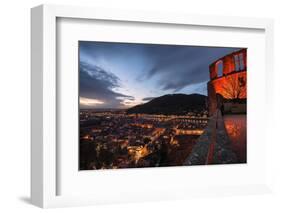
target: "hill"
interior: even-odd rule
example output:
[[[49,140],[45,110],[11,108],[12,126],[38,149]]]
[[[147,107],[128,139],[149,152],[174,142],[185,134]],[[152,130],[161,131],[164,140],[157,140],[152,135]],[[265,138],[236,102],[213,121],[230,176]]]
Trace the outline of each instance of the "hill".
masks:
[[[188,112],[192,111],[196,111],[201,112],[201,111],[206,109],[206,96],[198,94],[192,94],[188,95],[184,94],[170,94],[162,96],[153,99],[147,103],[135,106],[127,110],[128,115],[129,114],[138,113],[153,114],[178,115],[186,114]]]

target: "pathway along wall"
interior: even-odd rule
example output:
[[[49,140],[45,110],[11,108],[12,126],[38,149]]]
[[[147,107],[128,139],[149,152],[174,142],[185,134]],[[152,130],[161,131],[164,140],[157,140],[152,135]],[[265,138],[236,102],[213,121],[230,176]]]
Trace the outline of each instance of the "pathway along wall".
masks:
[[[183,165],[197,165],[218,164],[225,164],[238,163],[237,158],[235,154],[231,149],[231,142],[226,131],[224,124],[223,118],[220,111],[216,109],[216,111],[210,119],[208,125],[205,129],[203,134],[199,138],[191,153],[185,161]]]

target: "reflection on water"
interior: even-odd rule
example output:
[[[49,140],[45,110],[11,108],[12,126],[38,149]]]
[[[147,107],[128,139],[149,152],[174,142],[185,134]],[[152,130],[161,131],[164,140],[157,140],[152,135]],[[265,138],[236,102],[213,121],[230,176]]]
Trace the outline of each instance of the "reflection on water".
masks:
[[[235,152],[238,158],[239,162],[244,163],[246,162],[246,115],[225,115],[224,118],[225,126],[228,134],[231,141],[232,150]]]

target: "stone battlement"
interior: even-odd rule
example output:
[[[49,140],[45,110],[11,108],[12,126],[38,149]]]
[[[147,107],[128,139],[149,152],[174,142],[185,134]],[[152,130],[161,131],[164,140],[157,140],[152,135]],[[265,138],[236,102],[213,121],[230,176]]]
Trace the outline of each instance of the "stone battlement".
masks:
[[[196,165],[217,164],[222,164],[237,163],[237,158],[234,152],[230,148],[231,143],[224,125],[223,117],[222,116],[220,110],[217,110],[210,119],[208,125],[205,129],[203,134],[199,137],[197,142],[188,158],[185,160],[184,165]]]
[[[247,49],[241,49],[241,50],[234,52],[223,57],[217,60],[209,66],[210,80],[207,85],[208,89],[208,98],[209,114],[212,115],[216,110],[224,102],[223,99],[228,100],[237,100],[246,99],[247,95]],[[221,101],[217,100],[219,95],[221,97]]]

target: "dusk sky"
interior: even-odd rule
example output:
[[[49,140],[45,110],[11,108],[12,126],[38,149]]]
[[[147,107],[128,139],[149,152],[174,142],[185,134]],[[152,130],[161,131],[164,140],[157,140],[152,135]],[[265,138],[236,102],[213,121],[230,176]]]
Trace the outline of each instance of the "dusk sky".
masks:
[[[108,42],[97,42],[79,41],[79,52],[80,56],[79,60],[80,84],[80,108],[127,108],[139,104],[144,103],[154,97],[158,97],[167,94],[182,93],[186,94],[197,93],[207,95],[207,83],[209,79],[209,64],[223,56],[240,48],[233,48],[203,47],[193,46],[162,45],[142,44],[116,43]]]

